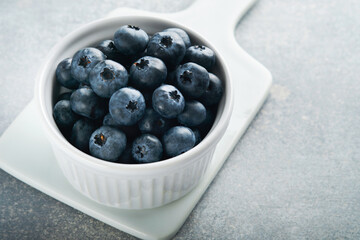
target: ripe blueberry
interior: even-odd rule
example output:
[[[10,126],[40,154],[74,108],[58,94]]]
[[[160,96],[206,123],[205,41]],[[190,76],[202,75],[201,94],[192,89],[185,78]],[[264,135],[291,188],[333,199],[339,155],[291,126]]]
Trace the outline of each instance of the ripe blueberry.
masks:
[[[105,160],[110,161],[117,161],[117,160],[125,149],[127,141],[125,134],[121,130],[107,126],[102,126],[93,132],[90,138],[89,142],[89,146],[90,154],[95,157]]]
[[[136,124],[143,116],[145,111],[145,100],[141,92],[133,88],[124,87],[115,92],[110,98],[109,107],[110,114],[117,123],[124,126],[128,126]]]
[[[106,60],[98,63],[90,72],[89,76],[89,80],[91,87],[98,96],[105,98],[110,98],[113,93],[119,89],[126,86],[128,82],[128,75],[126,69],[120,64],[111,60]]]

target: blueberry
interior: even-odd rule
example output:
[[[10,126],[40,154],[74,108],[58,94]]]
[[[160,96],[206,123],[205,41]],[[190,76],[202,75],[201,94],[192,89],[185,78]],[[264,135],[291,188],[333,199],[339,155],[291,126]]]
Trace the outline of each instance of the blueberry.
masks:
[[[119,52],[125,55],[132,55],[137,54],[143,52],[146,48],[148,44],[149,40],[147,33],[138,27],[130,25],[126,25],[121,27],[115,32],[114,37],[114,43]]]
[[[203,104],[198,101],[194,100],[190,100],[185,102],[185,107],[183,112],[179,114],[177,118],[179,123],[185,126],[192,127],[196,126],[200,124],[205,120],[206,116],[206,109]]]
[[[190,46],[186,51],[186,53],[184,59],[185,62],[193,62],[198,64],[202,66],[208,70],[208,71],[212,69],[212,68],[215,64],[215,53],[209,48],[205,46],[201,45]]]
[[[152,108],[147,108],[143,117],[138,123],[139,128],[142,133],[149,133],[155,135],[162,135],[165,131],[169,129],[171,124],[169,120],[162,117],[154,110]]]
[[[192,130],[195,136],[195,146],[200,143],[202,139],[200,130],[197,128],[192,128]]]
[[[223,92],[223,88],[221,80],[215,75],[211,73],[209,73],[209,85],[205,92],[199,99],[205,106],[212,106],[218,103],[221,99]]]
[[[126,135],[128,140],[132,140],[139,136],[141,133],[139,129],[138,125],[124,126],[117,123],[113,118],[109,112],[104,118],[103,120],[103,124],[104,126],[108,126],[115,127],[123,131]]]
[[[60,94],[57,98],[57,102],[63,100],[70,100],[70,95],[71,97],[72,92],[67,92]]]
[[[136,164],[137,162],[133,159],[132,154],[132,148],[131,146],[127,146],[121,155],[116,162],[118,163],[129,164]]]
[[[109,112],[108,114],[107,114],[104,116],[102,124],[105,126],[117,127],[121,127],[120,126],[113,118]]]
[[[164,149],[165,151],[168,156],[173,157],[181,154],[189,150],[195,146],[195,140],[196,142],[195,136],[192,130],[189,128],[182,126],[175,126],[167,131],[164,135],[163,138]]]
[[[82,116],[92,119],[97,119],[101,118],[106,114],[107,110],[106,100],[97,96],[93,90],[89,87],[82,87],[73,92],[70,98],[71,108],[74,112]]]
[[[98,96],[106,98],[110,98],[113,93],[119,89],[126,86],[128,82],[128,74],[125,68],[120,64],[111,60],[106,60],[104,61],[100,61],[90,72],[89,76],[89,80],[91,87]]]
[[[109,110],[111,115],[117,123],[124,126],[128,126],[136,124],[143,116],[145,111],[146,106],[145,104],[145,100],[141,92],[133,88],[125,87],[115,92],[110,99],[109,106]]]
[[[182,29],[178,28],[167,28],[169,29],[165,29],[164,32],[174,32],[178,34],[182,39],[184,42],[186,49],[190,47],[191,46],[191,42],[189,37],[187,33]]]
[[[174,85],[176,85],[176,70],[170,72],[168,72],[167,77],[165,81],[165,84]]]
[[[75,147],[84,152],[87,153],[89,152],[89,141],[90,137],[95,130],[99,127],[97,122],[90,120],[91,119],[82,118],[75,123],[72,129],[71,137],[70,141]]]
[[[175,69],[177,65],[181,62],[185,54],[186,48],[183,40],[177,33],[173,32],[158,32],[153,35],[150,40],[147,49],[147,54],[158,58],[162,60],[166,65],[169,70]]]
[[[138,89],[144,89],[149,90],[154,89],[161,85],[165,81],[167,74],[167,69],[163,61],[157,58],[149,56],[145,56],[136,61],[131,67],[129,76],[131,85]]]
[[[114,162],[118,159],[125,149],[127,141],[125,134],[121,130],[107,126],[102,126],[93,132],[90,138],[89,142],[89,146],[90,154],[95,157],[105,160]]]
[[[176,71],[176,85],[185,96],[192,98],[199,98],[203,94],[204,94],[206,90],[209,85],[209,75],[206,69],[198,64],[189,62],[179,66]]]
[[[163,151],[163,149],[162,145],[160,141],[156,136],[149,134],[144,134],[134,140],[132,147],[132,155],[135,160],[139,163],[148,163],[155,162],[161,160]]]
[[[63,60],[57,65],[56,72],[56,80],[63,86],[70,89],[75,89],[79,86],[79,82],[71,76],[71,66],[72,58],[67,58]]]
[[[185,102],[184,98],[182,94],[178,89],[171,85],[163,85],[159,87],[153,92],[152,101],[152,103],[153,109],[163,117],[166,118],[176,118],[183,110],[185,106]]]
[[[68,100],[60,100],[60,101],[56,103],[53,109],[53,116],[56,123],[61,132],[67,137],[70,132],[73,125],[79,118],[79,116],[72,111],[71,108],[70,101]]]
[[[215,119],[216,113],[214,109],[207,109],[206,112],[206,117],[204,121],[198,126],[197,127],[200,131],[202,135],[203,139],[205,137],[212,127]]]
[[[105,40],[101,42],[95,47],[101,51],[106,55],[107,59],[112,60],[117,62],[121,62],[123,60],[124,56],[124,55],[119,52],[115,46],[114,42],[111,40]]]
[[[73,58],[71,65],[71,75],[81,83],[84,83],[89,84],[88,80],[88,76],[91,70],[97,63],[106,59],[106,56],[99,50],[95,48],[85,48],[76,52]]]

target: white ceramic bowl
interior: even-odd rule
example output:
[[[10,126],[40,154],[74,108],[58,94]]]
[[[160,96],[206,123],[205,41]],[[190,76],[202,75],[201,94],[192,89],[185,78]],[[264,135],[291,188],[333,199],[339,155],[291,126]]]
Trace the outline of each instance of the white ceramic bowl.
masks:
[[[41,114],[42,123],[59,165],[70,184],[84,195],[101,204],[124,209],[142,209],[158,207],[179,199],[193,189],[200,181],[210,163],[216,146],[226,130],[232,111],[233,94],[228,72],[220,53],[207,41],[198,34],[190,29],[171,21],[155,17],[135,16],[125,16],[99,20],[81,27],[68,35],[54,47],[48,55],[38,75],[35,93],[37,101]],[[88,155],[75,148],[62,136],[53,119],[52,112],[56,97],[61,90],[55,79],[55,70],[58,63],[64,58],[73,56],[76,51],[84,47],[93,46],[105,39],[112,39],[115,31],[121,26],[129,24],[142,27],[149,35],[170,27],[180,27],[187,31],[195,45],[201,43],[213,49],[217,56],[217,63],[213,72],[223,81],[225,88],[224,95],[220,103],[218,113],[214,125],[208,135],[196,147],[185,153],[170,159],[150,164],[130,165],[107,162]]]

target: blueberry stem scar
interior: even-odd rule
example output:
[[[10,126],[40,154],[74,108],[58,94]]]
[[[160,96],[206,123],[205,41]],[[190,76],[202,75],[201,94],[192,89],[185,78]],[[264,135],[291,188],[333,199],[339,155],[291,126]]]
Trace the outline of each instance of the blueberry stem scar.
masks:
[[[127,104],[126,109],[130,110],[130,112],[135,112],[133,111],[137,110],[138,106],[137,105],[137,101],[135,101],[131,100],[130,102],[129,100],[128,106]]]
[[[95,138],[95,144],[100,145],[98,146],[102,146],[106,143],[106,139],[107,140],[105,136],[101,133],[102,134],[99,134],[95,135],[94,140]]]
[[[176,101],[177,102],[179,102],[180,98],[180,96],[176,90],[175,91],[171,91],[169,94],[171,98],[172,99]]]
[[[80,58],[79,61],[78,65],[81,66],[85,67],[84,68],[89,64],[91,63],[90,59],[86,56],[84,56]]]
[[[142,58],[139,63],[137,62],[136,61],[135,66],[139,69],[143,69],[148,66],[149,62],[149,60],[146,60]]]
[[[160,46],[161,45],[166,48],[170,47],[172,45],[173,39],[169,36],[164,36],[166,37],[162,37],[160,42]]]
[[[191,77],[192,73],[190,70],[187,70],[183,72],[180,76],[180,77],[182,81],[182,82],[186,84],[187,83],[191,83],[192,81]]]

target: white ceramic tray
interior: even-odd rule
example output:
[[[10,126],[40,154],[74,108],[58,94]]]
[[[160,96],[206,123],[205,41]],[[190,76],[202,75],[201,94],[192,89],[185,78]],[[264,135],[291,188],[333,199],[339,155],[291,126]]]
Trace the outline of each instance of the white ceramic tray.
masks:
[[[199,0],[184,11],[172,14],[161,14],[165,17],[189,26],[198,32],[214,44],[218,51],[222,53],[228,64],[232,81],[234,81],[235,93],[234,111],[228,129],[218,145],[214,155],[213,160],[204,177],[196,188],[184,197],[166,206],[148,210],[121,210],[101,205],[85,197],[71,186],[65,178],[58,166],[41,126],[35,101],[30,103],[3,134],[0,139],[0,167],[5,171],[33,187],[66,204],[85,213],[118,229],[143,239],[168,239],[175,235],[205,191],[262,105],[268,94],[272,79],[270,72],[240,48],[234,38],[234,29],[239,19],[249,8],[255,0],[208,1],[204,0]],[[127,8],[114,10],[109,16],[124,15],[152,15],[156,14]]]

